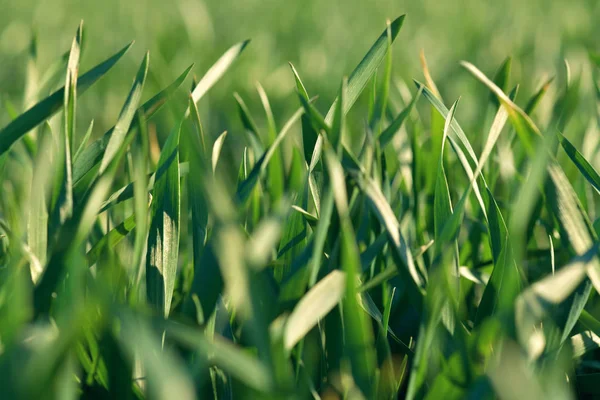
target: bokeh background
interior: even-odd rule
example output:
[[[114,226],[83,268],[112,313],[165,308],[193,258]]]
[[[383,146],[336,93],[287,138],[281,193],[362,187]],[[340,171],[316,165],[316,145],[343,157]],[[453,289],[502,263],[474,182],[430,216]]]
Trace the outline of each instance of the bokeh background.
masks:
[[[325,110],[334,97],[344,74],[349,74],[384,27],[386,21],[406,12],[407,18],[394,48],[394,78],[409,81],[413,78],[422,79],[418,52],[424,49],[433,76],[443,96],[450,101],[472,90],[482,92],[483,88],[457,64],[462,59],[472,61],[489,76],[509,54],[514,57],[513,79],[522,84],[521,91],[528,94],[546,77],[556,75],[558,80],[565,78],[563,59],[568,59],[573,70],[585,74],[587,52],[599,48],[600,28],[600,2],[596,0],[459,0],[451,1],[429,0],[285,0],[174,0],[84,1],[62,0],[0,0],[0,94],[2,101],[0,124],[5,125],[9,117],[8,108],[13,107],[20,111],[24,105],[24,84],[31,37],[37,37],[37,69],[42,71],[68,49],[79,21],[84,20],[86,38],[82,66],[84,71],[110,55],[129,41],[136,40],[135,45],[118,67],[83,96],[79,104],[82,130],[89,124],[89,115],[102,116],[96,123],[95,135],[113,124],[144,52],[150,49],[151,61],[145,99],[167,84],[192,62],[196,64],[194,72],[201,76],[228,47],[249,37],[252,41],[242,58],[202,103],[202,115],[213,136],[224,129],[236,130],[236,122],[231,113],[235,106],[233,91],[239,91],[255,113],[261,114],[255,83],[259,80],[270,96],[277,120],[283,121],[298,104],[288,60],[295,64],[311,95],[319,94],[318,107]],[[460,112],[461,122],[468,128],[477,122],[478,107],[463,106]],[[477,98],[475,94],[462,99],[467,104]],[[156,121],[169,118],[169,113],[161,112]],[[103,112],[90,112],[101,107]]]

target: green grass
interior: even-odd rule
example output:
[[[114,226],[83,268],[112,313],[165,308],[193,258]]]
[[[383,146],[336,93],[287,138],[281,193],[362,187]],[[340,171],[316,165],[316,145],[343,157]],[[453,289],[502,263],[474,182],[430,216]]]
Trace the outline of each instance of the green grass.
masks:
[[[443,99],[423,57],[424,84],[396,71],[393,52],[405,45],[403,15],[372,33],[374,42],[354,69],[336,78],[337,96],[330,103],[318,97],[320,87],[303,81],[304,69],[290,65],[287,78],[296,91],[291,112],[258,83],[254,95],[234,93],[232,105],[213,112],[232,120],[232,131],[212,131],[204,96],[226,75],[244,75],[242,60],[251,42],[239,42],[214,59],[212,66],[187,68],[154,94],[146,83],[153,74],[153,55],[146,53],[127,87],[119,86],[121,111],[101,136],[94,121],[107,119],[102,108],[81,112],[85,89],[115,73],[130,44],[86,72],[79,72],[81,48],[94,48],[79,26],[69,52],[47,73],[64,77],[49,90],[33,73],[26,76],[30,102],[21,113],[7,109],[8,122],[0,133],[0,398],[141,398],[158,399],[229,398],[389,398],[430,399],[496,398],[511,399],[599,397],[594,378],[600,374],[600,283],[597,152],[600,115],[600,63],[595,53],[566,75],[559,69],[556,80],[517,81],[511,72],[517,57],[504,59],[491,74],[466,61],[448,68],[446,81],[456,74],[469,78],[462,99]],[[460,122],[465,108],[479,122],[464,129]]]

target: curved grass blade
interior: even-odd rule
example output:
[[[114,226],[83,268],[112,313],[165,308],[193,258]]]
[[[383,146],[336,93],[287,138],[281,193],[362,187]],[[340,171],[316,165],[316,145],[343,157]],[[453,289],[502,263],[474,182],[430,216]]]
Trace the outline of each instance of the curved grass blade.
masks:
[[[135,228],[136,224],[135,214],[132,214],[120,224],[114,228],[104,236],[87,252],[86,256],[89,266],[94,265],[98,260],[101,254],[107,247],[112,249]]]
[[[32,129],[53,115],[61,108],[64,98],[65,88],[63,87],[41,101],[21,115],[0,131],[0,155],[7,151],[11,146],[15,142]],[[77,83],[77,91],[82,94],[100,78],[108,72],[116,63],[129,49],[133,43],[133,41],[111,57],[78,78]]]

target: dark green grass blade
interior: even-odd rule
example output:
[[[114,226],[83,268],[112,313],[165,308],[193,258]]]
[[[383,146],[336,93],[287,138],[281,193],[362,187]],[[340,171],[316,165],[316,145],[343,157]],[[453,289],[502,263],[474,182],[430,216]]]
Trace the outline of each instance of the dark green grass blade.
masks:
[[[21,115],[0,131],[0,155],[7,151],[11,145],[32,129],[47,119],[60,110],[63,104],[65,87],[63,87],[46,98]],[[82,94],[100,78],[108,72],[124,54],[128,51],[132,44],[131,43],[111,57],[78,78],[77,83],[77,91]]]
[[[560,143],[562,147],[568,156],[578,169],[587,181],[600,193],[600,177],[597,172],[594,168],[576,148],[572,144],[568,139],[558,132],[557,134]]]

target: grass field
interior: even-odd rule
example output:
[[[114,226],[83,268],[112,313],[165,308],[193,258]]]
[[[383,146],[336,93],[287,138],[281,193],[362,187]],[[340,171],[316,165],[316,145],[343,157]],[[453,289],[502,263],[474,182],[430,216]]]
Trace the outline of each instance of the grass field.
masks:
[[[255,399],[563,399],[600,397],[600,308],[599,211],[600,55],[597,42],[599,5],[592,1],[480,2],[465,0],[455,7],[428,1],[397,5],[378,0],[371,7],[311,1],[286,6],[277,2],[183,2],[146,7],[148,2],[115,3],[112,14],[98,4],[78,5],[58,1],[10,5],[0,19],[0,97],[0,398]],[[385,20],[397,11],[410,14]]]

